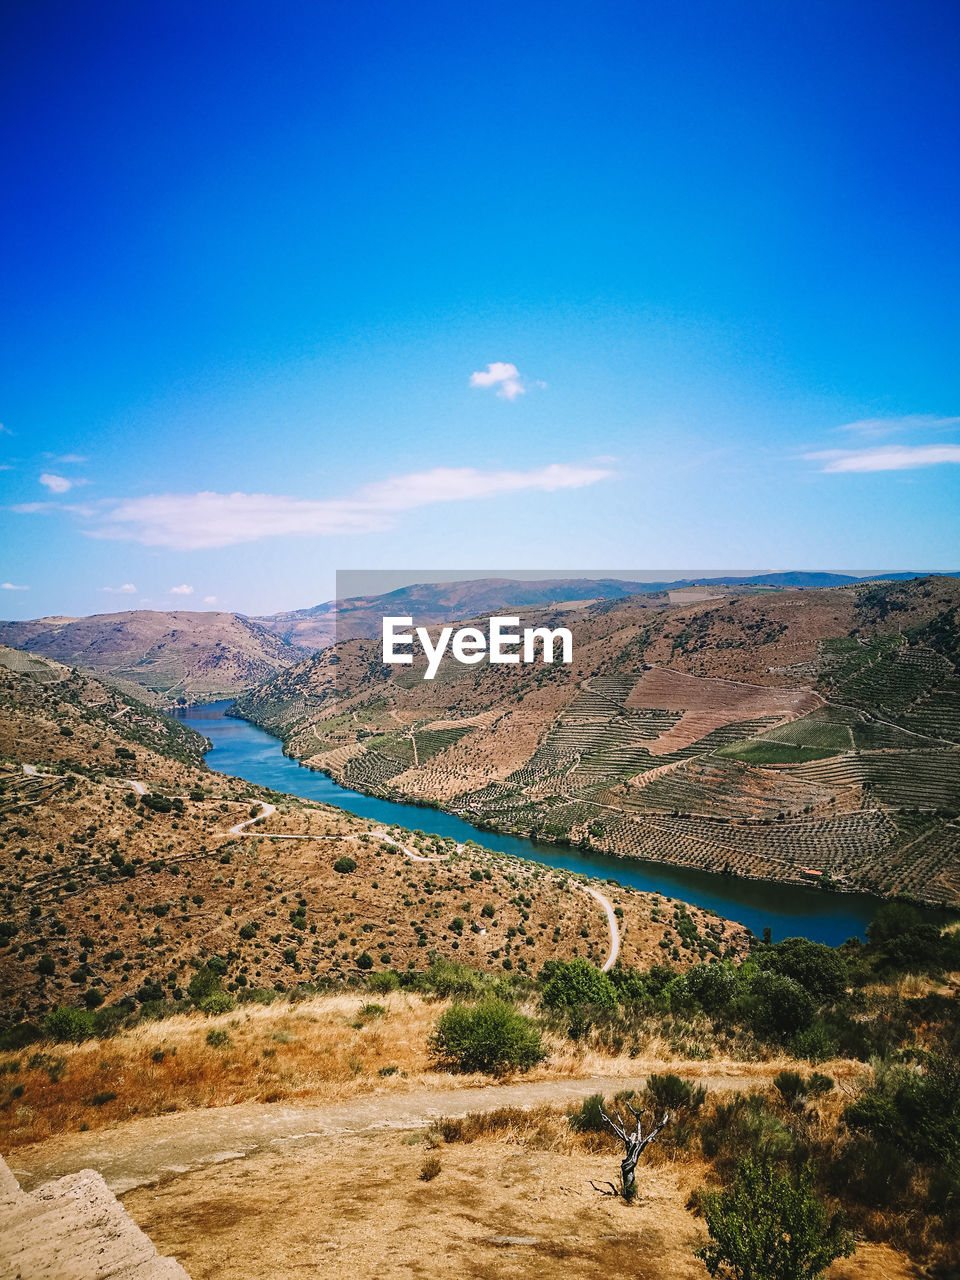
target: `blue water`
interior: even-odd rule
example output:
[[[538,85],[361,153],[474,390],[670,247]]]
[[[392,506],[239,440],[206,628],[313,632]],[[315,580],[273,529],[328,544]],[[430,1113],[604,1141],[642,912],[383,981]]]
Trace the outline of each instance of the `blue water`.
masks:
[[[209,739],[213,745],[206,762],[213,769],[277,791],[336,806],[367,819],[463,841],[472,840],[486,848],[564,870],[616,882],[714,910],[749,927],[758,935],[768,926],[775,940],[788,936],[801,936],[835,945],[864,932],[880,903],[871,895],[832,893],[815,888],[725,876],[643,860],[618,858],[483,831],[453,815],[436,810],[383,800],[341,786],[324,774],[307,769],[283,754],[280,741],[252,724],[225,715],[229,700],[178,709],[176,716]]]

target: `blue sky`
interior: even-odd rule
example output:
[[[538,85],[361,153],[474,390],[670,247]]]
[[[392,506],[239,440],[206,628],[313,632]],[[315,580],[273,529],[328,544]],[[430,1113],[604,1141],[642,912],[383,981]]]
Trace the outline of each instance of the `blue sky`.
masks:
[[[0,14],[5,70],[0,92],[2,311],[0,315],[1,617],[137,608],[224,607],[254,613],[306,606],[331,596],[336,568],[609,566],[958,568],[960,491],[959,15],[951,3],[524,3],[459,6],[425,4],[12,2]]]

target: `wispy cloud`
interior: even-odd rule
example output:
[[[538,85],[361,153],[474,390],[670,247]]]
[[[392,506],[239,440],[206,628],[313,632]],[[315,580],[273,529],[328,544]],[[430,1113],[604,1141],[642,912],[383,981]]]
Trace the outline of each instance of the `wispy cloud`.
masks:
[[[512,401],[526,392],[526,388],[515,364],[504,362],[494,362],[487,365],[487,370],[474,372],[470,375],[469,386],[476,388],[494,388],[497,396]]]
[[[881,438],[905,432],[919,430],[943,431],[960,428],[960,417],[943,417],[916,414],[887,418],[875,418],[859,420],[842,425],[835,430],[870,438]]]
[[[39,477],[39,483],[54,493],[60,494],[68,492],[74,485],[74,481],[52,473],[42,473]]]
[[[0,434],[12,435],[14,434],[12,430],[4,425],[5,424],[0,423]]]
[[[0,585],[0,589],[12,591],[26,591],[30,589],[28,585],[19,585],[8,582],[2,582]]]
[[[208,595],[203,598],[203,602],[206,604],[212,605],[217,603],[217,596],[213,595]]]
[[[100,591],[111,594],[122,594],[127,595],[136,594],[137,590],[136,586],[131,583],[125,583],[117,587],[109,586],[100,587]]]
[[[830,473],[851,472],[872,472],[916,469],[945,464],[960,464],[960,445],[952,444],[907,446],[891,444],[855,450],[829,450],[810,453],[803,455],[806,460],[822,462],[821,471]]]
[[[53,457],[53,461],[63,464],[82,464],[89,460],[87,456],[81,455],[74,453],[67,454]]]
[[[484,471],[474,468],[439,468],[399,476],[367,485],[348,497],[314,500],[282,495],[204,492],[189,494],[161,494],[104,502],[92,507],[74,508],[76,513],[95,520],[85,531],[89,536],[185,550],[228,546],[274,536],[333,536],[386,531],[396,525],[397,513],[437,503],[483,499],[529,491],[551,492],[588,486],[614,475],[610,468],[593,463],[571,464],[556,463],[525,471]],[[21,504],[11,509],[25,514],[67,509],[67,504]]]
[[[98,513],[98,507],[88,504],[60,503],[52,501],[39,501],[23,503],[12,504],[9,509],[18,514],[38,514],[50,512],[65,512],[85,517],[92,517]]]
[[[169,589],[169,594],[181,596],[188,596],[194,594],[194,589],[192,585],[184,584],[180,584]]]

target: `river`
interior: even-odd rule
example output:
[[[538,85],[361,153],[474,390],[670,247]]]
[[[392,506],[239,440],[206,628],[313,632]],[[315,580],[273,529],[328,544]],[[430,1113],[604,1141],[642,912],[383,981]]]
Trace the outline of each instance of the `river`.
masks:
[[[348,788],[284,755],[280,741],[251,723],[225,715],[230,700],[180,708],[173,714],[213,742],[206,762],[213,769],[277,791],[332,805],[370,820],[464,841],[472,840],[486,848],[561,869],[657,893],[718,912],[749,927],[758,935],[768,926],[775,940],[795,935],[836,945],[853,936],[862,937],[879,904],[876,898],[866,894],[841,894],[812,887],[725,876],[652,861],[614,857],[483,831],[450,813],[375,798]]]

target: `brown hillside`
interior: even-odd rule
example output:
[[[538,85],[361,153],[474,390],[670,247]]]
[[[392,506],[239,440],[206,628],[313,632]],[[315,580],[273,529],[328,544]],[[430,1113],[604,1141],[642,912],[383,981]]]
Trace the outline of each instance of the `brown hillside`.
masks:
[[[51,618],[22,623],[0,622],[0,643],[139,685],[152,694],[194,700],[228,695],[262,682],[303,655],[256,623],[226,612],[131,611],[73,619]]]

